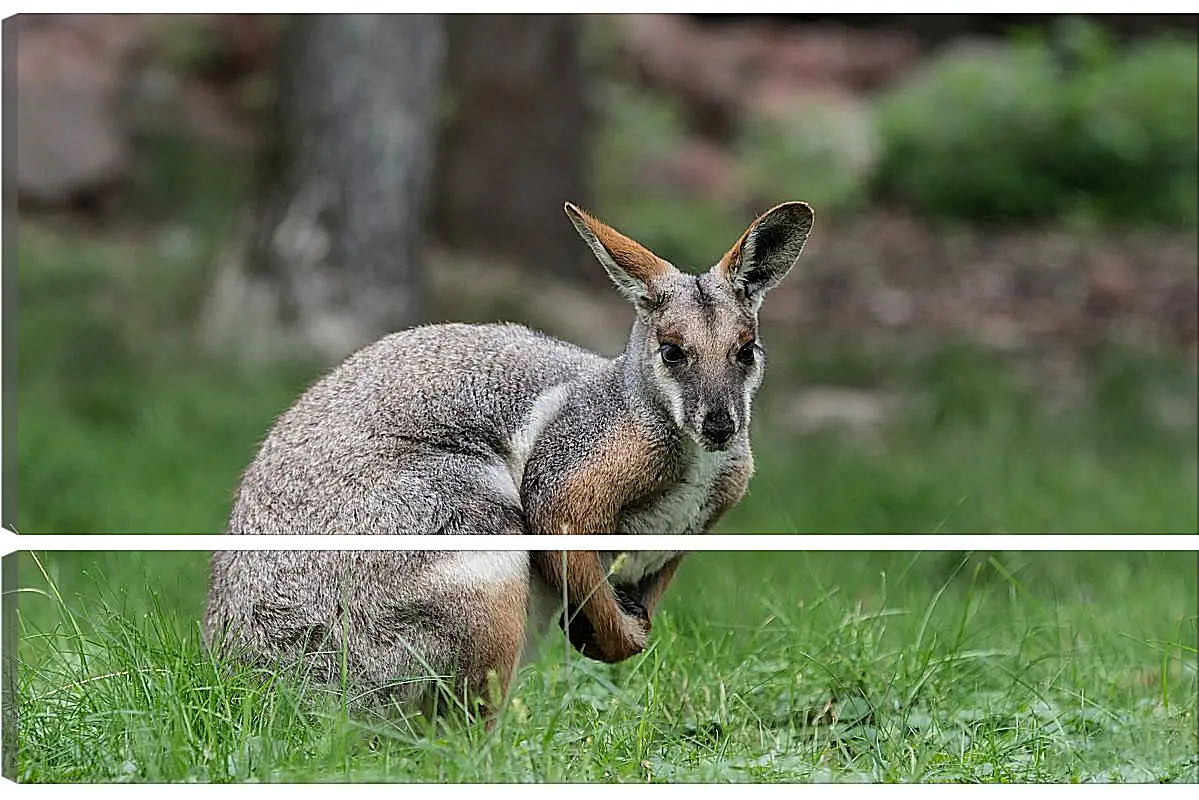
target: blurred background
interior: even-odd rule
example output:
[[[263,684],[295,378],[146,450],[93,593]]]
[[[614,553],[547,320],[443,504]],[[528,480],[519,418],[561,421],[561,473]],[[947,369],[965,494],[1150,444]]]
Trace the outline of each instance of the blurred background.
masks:
[[[22,15],[6,20],[5,102],[16,100],[16,151],[6,151],[6,174],[18,190],[18,225],[6,247],[17,295],[17,505],[6,502],[4,523],[24,533],[221,531],[238,477],[272,422],[310,382],[354,349],[394,329],[431,320],[516,320],[615,355],[633,317],[560,211],[570,198],[686,270],[712,265],[758,212],[789,198],[812,203],[818,223],[799,267],[766,301],[761,318],[771,364],[754,417],[758,474],[745,501],[720,526],[724,532],[1195,532],[1198,527],[1196,417],[1199,60],[1195,15],[457,16],[210,15]]]

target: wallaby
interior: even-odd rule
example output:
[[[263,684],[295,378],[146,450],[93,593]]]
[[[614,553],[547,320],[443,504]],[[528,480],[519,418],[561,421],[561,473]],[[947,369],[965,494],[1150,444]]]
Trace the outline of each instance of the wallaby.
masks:
[[[700,275],[687,274],[568,202],[564,211],[636,313],[625,352],[612,360],[514,324],[441,324],[405,329],[362,349],[309,389],[275,424],[239,483],[228,525],[230,534],[669,534],[705,532],[744,495],[753,467],[748,434],[752,402],[765,368],[756,315],[763,298],[796,264],[812,226],[812,210],[801,201],[777,205],[754,221],[715,266]],[[493,713],[505,696],[514,671],[557,619],[583,655],[613,663],[643,652],[653,614],[683,555],[675,552],[451,551],[226,551],[213,555],[205,635],[252,657],[305,663],[323,680],[346,678],[362,691],[429,708],[432,678]]]

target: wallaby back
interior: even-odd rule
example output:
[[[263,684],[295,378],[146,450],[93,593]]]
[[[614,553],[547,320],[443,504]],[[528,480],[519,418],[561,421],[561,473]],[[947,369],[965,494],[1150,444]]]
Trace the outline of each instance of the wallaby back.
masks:
[[[420,327],[393,334],[358,352],[307,391],[278,421],[241,479],[229,524],[230,533],[488,534],[526,532],[519,494],[525,457],[544,426],[566,400],[572,384],[597,378],[611,364],[600,356],[518,326],[449,324]]]

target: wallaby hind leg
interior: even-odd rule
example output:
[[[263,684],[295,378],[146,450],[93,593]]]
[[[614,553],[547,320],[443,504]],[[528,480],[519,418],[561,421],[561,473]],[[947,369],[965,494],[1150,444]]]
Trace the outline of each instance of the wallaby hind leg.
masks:
[[[523,646],[530,576],[526,551],[471,552],[399,551],[224,551],[213,558],[213,587],[205,626],[210,638],[229,627],[234,645],[267,661],[302,662],[318,680],[334,684],[348,678],[354,706],[438,710],[450,694],[450,708],[481,699],[490,713],[500,708]]]
[[[477,705],[476,709],[491,727],[507,698],[512,679],[519,664],[526,640],[526,625],[529,602],[529,583],[527,578],[522,581],[511,581],[487,587],[477,595],[476,615],[471,624],[471,658],[460,676],[460,684],[463,694]]]
[[[453,667],[448,671],[457,677],[449,684],[442,684],[426,694],[422,708],[429,716],[439,716],[446,711],[463,710],[492,722],[504,703],[525,644],[525,622],[529,612],[529,580],[528,554],[521,552],[462,552],[446,563],[438,582],[447,589],[437,602],[445,612],[440,623],[457,642],[449,659]],[[453,691],[453,697],[446,697],[446,690]]]

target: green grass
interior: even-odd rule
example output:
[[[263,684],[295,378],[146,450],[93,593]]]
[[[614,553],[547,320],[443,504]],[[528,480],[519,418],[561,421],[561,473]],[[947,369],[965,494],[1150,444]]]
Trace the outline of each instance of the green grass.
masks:
[[[27,782],[84,781],[668,781],[786,781],[1183,782],[1199,780],[1196,732],[1196,553],[699,553],[685,564],[656,621],[649,651],[612,667],[568,657],[559,634],[521,675],[501,723],[493,732],[455,726],[432,734],[402,721],[350,718],[336,695],[288,676],[219,670],[200,648],[197,631],[206,565],[204,553],[43,553],[39,563],[23,553],[19,571],[19,779]]]

